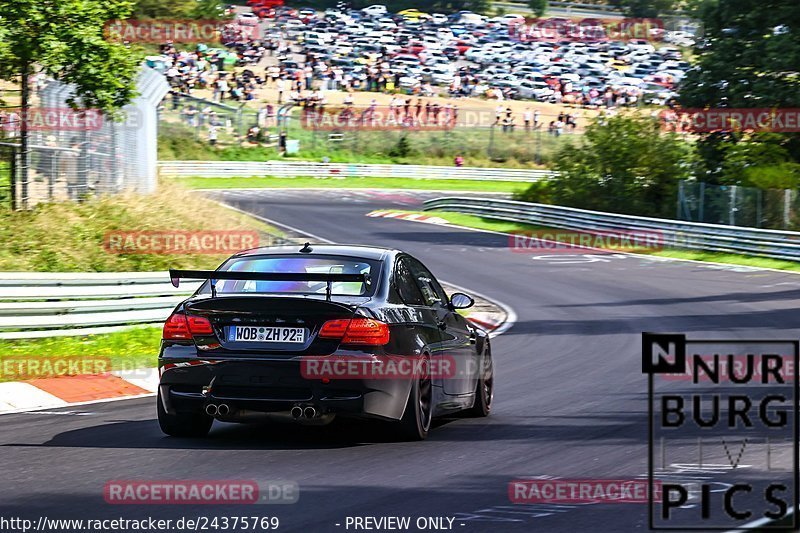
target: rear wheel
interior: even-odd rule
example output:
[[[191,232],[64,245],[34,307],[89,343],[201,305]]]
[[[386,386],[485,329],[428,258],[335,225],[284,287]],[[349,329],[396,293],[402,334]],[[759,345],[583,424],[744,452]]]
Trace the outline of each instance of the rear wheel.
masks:
[[[426,359],[424,375],[418,377],[414,382],[411,389],[402,419],[398,423],[400,437],[404,440],[414,441],[426,439],[431,425],[432,415],[433,392],[430,371],[430,360]]]
[[[161,430],[168,435],[178,437],[203,437],[207,435],[213,423],[213,418],[203,413],[184,413],[168,414],[164,408],[160,390],[157,397],[157,406],[158,419]]]
[[[483,369],[477,383],[475,394],[475,402],[472,408],[469,412],[470,416],[477,417],[485,417],[490,414],[493,397],[493,364],[490,350],[483,357]]]

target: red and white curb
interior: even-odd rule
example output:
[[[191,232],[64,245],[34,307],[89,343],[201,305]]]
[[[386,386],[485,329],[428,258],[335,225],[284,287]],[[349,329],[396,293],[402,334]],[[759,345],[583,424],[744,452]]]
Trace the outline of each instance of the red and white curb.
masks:
[[[120,399],[126,399],[153,395],[157,390],[159,378],[157,368],[148,368],[99,374],[49,377],[44,377],[25,381],[0,383],[0,414],[85,404]]]
[[[465,317],[468,321],[488,332],[492,332],[498,328],[503,324],[503,320],[497,317],[497,313],[485,312],[474,312]]]
[[[388,210],[377,210],[366,214],[366,216],[371,217],[391,218],[440,225],[445,225],[449,223],[448,221],[439,217],[432,216],[415,213],[409,213],[404,211]]]

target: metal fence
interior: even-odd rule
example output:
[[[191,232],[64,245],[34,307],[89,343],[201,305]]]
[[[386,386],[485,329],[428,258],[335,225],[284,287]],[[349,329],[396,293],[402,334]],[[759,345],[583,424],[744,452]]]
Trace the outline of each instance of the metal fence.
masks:
[[[21,153],[20,138],[23,113],[19,107],[10,106],[0,110],[0,174],[7,175],[8,179],[0,182],[0,192],[4,186],[15,207],[27,208],[41,201],[68,199],[78,200],[94,194],[107,194],[130,190],[149,192],[155,189],[157,156],[156,132],[157,124],[156,107],[169,88],[162,76],[149,68],[142,68],[136,82],[137,97],[114,118],[95,110],[74,111],[68,102],[76,95],[73,87],[55,80],[48,80],[35,88],[25,120],[28,131],[28,154],[24,161]]]
[[[426,201],[425,210],[444,210],[471,214],[487,218],[518,222],[548,227],[590,231],[625,231],[658,232],[666,246],[687,249],[743,254],[795,261],[800,260],[800,232],[770,230],[698,223],[616,214],[549,205],[486,198],[444,197]]]
[[[313,177],[318,178],[373,177],[416,179],[438,179],[484,181],[505,181],[530,183],[548,178],[553,175],[553,171],[520,169],[407,165],[357,164],[275,161],[262,162],[244,161],[164,161],[159,163],[159,174],[163,177],[246,177],[259,176],[282,177]]]
[[[257,119],[257,110],[247,107],[243,104],[234,105],[208,100],[177,92],[173,90],[164,100],[159,110],[159,120],[162,131],[167,134],[179,136],[182,132],[187,133],[198,140],[207,141],[214,137],[217,145],[240,143],[245,137],[247,130]]]
[[[386,107],[327,105],[321,118],[313,120],[314,115],[303,108],[294,108],[290,119],[286,123],[288,138],[298,140],[308,153],[321,157],[334,151],[345,151],[355,154],[380,154],[396,157],[438,158],[451,159],[459,155],[468,161],[472,158],[486,158],[499,163],[511,161],[540,164],[548,160],[553,152],[567,143],[575,134],[582,133],[588,120],[579,109],[566,108],[559,121],[559,114],[529,114],[526,125],[526,111],[517,109],[511,112],[502,102],[496,108],[459,106],[458,110],[449,103],[429,109],[423,104],[418,109],[416,97],[408,97],[409,106]],[[566,123],[568,113],[574,116],[574,125]],[[351,118],[345,122],[341,117],[346,114]],[[369,118],[377,114],[379,119]]]
[[[677,219],[698,222],[777,229],[800,229],[800,196],[796,190],[786,189],[764,189],[731,185],[713,185],[695,181],[682,181],[678,188]]]
[[[220,147],[237,146],[274,148],[276,156],[286,149],[278,142],[282,132],[289,141],[297,141],[298,156],[317,160],[341,151],[356,156],[422,157],[451,159],[460,155],[468,161],[470,157],[488,158],[498,162],[542,163],[577,133],[582,133],[588,121],[583,110],[565,107],[562,115],[563,125],[557,129],[559,114],[529,114],[527,126],[525,111],[516,110],[510,114],[487,108],[461,108],[454,112],[448,103],[435,110],[416,109],[416,97],[410,97],[414,102],[408,109],[392,110],[387,106],[378,106],[372,115],[382,119],[342,125],[339,118],[344,112],[359,117],[369,113],[370,106],[345,106],[340,103],[345,94],[328,90],[327,97],[337,102],[325,104],[322,120],[309,120],[310,115],[320,109],[310,110],[300,102],[264,103],[224,101],[218,102],[172,91],[164,101],[159,114],[161,131],[175,138],[190,138]],[[388,123],[384,120],[396,111],[404,116],[414,115],[413,125],[401,117],[399,122]],[[573,114],[575,126],[566,123],[566,114]]]

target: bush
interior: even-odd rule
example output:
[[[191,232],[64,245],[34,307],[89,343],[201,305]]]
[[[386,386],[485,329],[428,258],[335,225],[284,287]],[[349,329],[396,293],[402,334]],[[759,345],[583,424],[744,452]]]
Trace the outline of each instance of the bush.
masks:
[[[411,155],[412,151],[411,147],[406,135],[404,133],[399,139],[396,144],[393,148],[389,150],[388,155],[394,158],[403,158],[407,157]]]
[[[554,168],[559,174],[545,187],[535,183],[520,196],[522,200],[620,213],[651,216],[668,216],[673,215],[677,188],[679,180],[688,178],[691,158],[689,146],[675,135],[662,133],[658,121],[649,117],[635,115],[607,118],[599,117],[588,128],[582,141],[577,144],[570,143],[561,147],[554,156]]]

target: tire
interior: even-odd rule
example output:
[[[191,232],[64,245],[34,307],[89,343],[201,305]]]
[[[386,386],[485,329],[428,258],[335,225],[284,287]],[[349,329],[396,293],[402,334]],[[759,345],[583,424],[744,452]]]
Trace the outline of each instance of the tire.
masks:
[[[161,399],[161,392],[159,391],[157,398],[157,409],[159,425],[163,433],[176,437],[206,437],[213,423],[213,418],[203,413],[183,413],[171,414],[167,413],[163,406]]]
[[[400,439],[406,441],[418,441],[426,439],[430,429],[432,418],[432,409],[433,393],[430,372],[430,364],[425,365],[427,373],[414,381],[407,401],[402,419],[398,423],[397,427]]]
[[[491,353],[488,349],[484,356],[483,361],[483,369],[476,385],[475,400],[473,407],[469,411],[469,416],[474,417],[488,417],[491,411],[494,390],[493,385],[493,363]]]

